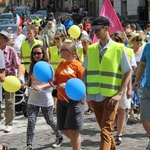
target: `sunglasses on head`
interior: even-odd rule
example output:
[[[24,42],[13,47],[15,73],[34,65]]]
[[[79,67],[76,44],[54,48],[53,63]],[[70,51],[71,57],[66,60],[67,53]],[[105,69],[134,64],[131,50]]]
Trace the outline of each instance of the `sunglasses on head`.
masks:
[[[136,38],[135,41],[138,42],[143,40],[140,38]]]
[[[39,55],[43,54],[41,53],[43,52],[33,52],[33,54],[34,56]]]

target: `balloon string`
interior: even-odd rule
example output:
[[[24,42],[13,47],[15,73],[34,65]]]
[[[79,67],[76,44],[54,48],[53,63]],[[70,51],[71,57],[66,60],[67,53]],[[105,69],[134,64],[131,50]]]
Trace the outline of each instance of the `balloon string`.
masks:
[[[67,103],[69,103],[69,102],[65,97],[58,89],[53,83],[49,83],[56,89],[57,89],[57,90]]]
[[[51,85],[55,88],[56,88],[57,90],[67,103],[69,103],[69,102],[65,97],[56,87],[55,85],[51,83]],[[27,88],[33,90],[37,91],[37,90],[34,89],[30,87]],[[42,90],[38,90],[38,91],[39,92],[43,92],[48,93]]]

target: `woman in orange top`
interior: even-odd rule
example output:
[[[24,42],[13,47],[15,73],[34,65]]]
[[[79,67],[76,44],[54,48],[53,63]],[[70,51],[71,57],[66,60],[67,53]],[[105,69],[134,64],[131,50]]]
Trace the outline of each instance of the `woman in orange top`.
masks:
[[[79,58],[77,54],[77,50],[74,43],[70,42],[64,42],[64,43],[61,48],[60,51],[61,58],[65,59],[61,62],[56,70],[55,75],[55,79],[57,87],[57,88],[59,91],[57,94],[58,101],[57,102],[57,123],[58,127],[63,133],[65,135],[70,139],[73,149],[74,150],[80,150],[81,148],[81,140],[80,129],[81,131],[83,126],[84,110],[84,103],[78,102],[80,101],[75,101],[68,98],[65,92],[65,85],[68,80],[72,78],[77,78],[81,79],[84,69],[82,66],[82,64],[79,60]]]

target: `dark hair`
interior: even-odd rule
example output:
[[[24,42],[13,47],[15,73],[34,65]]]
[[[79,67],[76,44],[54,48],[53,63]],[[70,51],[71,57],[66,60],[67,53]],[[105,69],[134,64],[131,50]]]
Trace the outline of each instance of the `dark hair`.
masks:
[[[35,45],[32,49],[30,59],[31,60],[29,74],[29,78],[30,76],[33,72],[34,65],[38,62],[36,61],[35,60],[33,57],[33,50],[36,48],[41,48],[43,54],[43,58],[40,60],[43,61],[49,62],[49,59],[47,55],[46,50],[42,45],[38,44],[39,45]]]
[[[45,29],[43,27],[39,27],[39,31],[40,31]]]

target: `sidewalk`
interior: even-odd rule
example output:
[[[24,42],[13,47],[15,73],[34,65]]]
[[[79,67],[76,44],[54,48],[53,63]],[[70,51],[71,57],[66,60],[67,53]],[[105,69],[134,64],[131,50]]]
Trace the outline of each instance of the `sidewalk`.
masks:
[[[1,130],[4,128],[4,124],[0,126],[0,143],[4,144],[9,146],[10,150],[25,150],[26,146],[26,135],[27,119],[22,116],[24,115],[20,115],[15,117],[13,128],[12,132],[8,133],[5,133]],[[138,123],[131,125],[127,125],[127,129],[123,136],[123,140],[121,145],[117,146],[117,150],[144,150],[148,143],[148,139],[142,126],[140,122],[136,122]],[[100,142],[99,128],[95,118],[94,114],[88,115],[90,116],[85,115],[84,128],[82,132],[83,141],[82,144],[82,150],[99,150],[99,140]],[[34,150],[50,150],[54,148],[51,148],[52,143],[55,141],[55,137],[53,132],[51,128],[46,124],[44,119],[43,119],[42,115],[39,115],[37,122],[35,131],[35,135],[33,144]],[[71,150],[71,148],[69,140],[64,135],[64,139],[63,143],[60,148],[57,148],[57,150]],[[56,121],[56,117],[54,117],[55,119]]]

